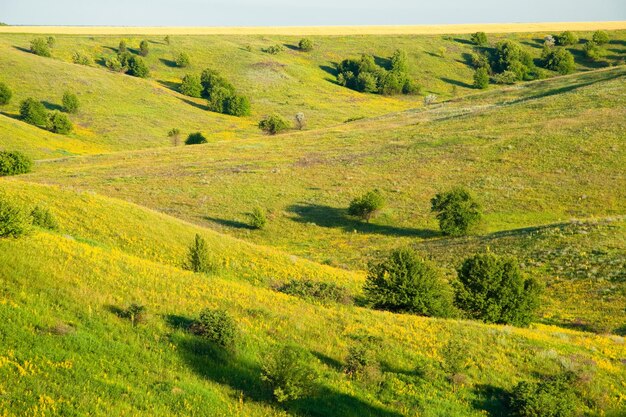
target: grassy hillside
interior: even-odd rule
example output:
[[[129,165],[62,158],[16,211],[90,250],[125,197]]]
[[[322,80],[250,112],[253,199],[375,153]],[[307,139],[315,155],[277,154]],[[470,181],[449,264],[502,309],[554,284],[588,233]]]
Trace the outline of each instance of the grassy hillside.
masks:
[[[350,306],[313,304],[235,279],[194,274],[149,259],[153,256],[138,253],[106,226],[108,219],[121,212],[129,214],[125,221],[144,228],[157,223],[164,234],[144,243],[158,248],[170,241],[176,227],[192,228],[175,220],[113,200],[30,185],[19,181],[1,181],[4,193],[23,196],[26,207],[45,200],[59,217],[62,232],[54,233],[37,230],[25,238],[0,240],[0,277],[3,289],[0,301],[0,315],[3,319],[3,350],[0,354],[1,391],[0,410],[7,414],[178,415],[261,415],[436,416],[507,415],[506,390],[534,373],[552,373],[564,367],[588,373],[590,379],[581,387],[589,401],[584,407],[590,415],[612,411],[617,415],[623,396],[624,367],[619,362],[626,352],[622,338],[595,335],[543,325],[521,329],[450,320],[437,320],[378,312]],[[264,356],[278,345],[294,342],[310,353],[310,363],[320,374],[314,395],[283,405],[276,404],[259,378]],[[205,307],[220,307],[234,316],[240,331],[236,353],[219,352],[181,327]],[[375,353],[382,366],[380,375],[371,380],[352,380],[342,372],[348,348],[367,336],[383,347]],[[149,314],[145,322],[135,326],[115,313],[132,302],[144,304]],[[463,345],[462,366],[466,379],[461,382],[447,379],[449,366],[459,360],[451,346]],[[254,264],[254,250],[234,254],[242,267],[240,272]],[[229,239],[211,240],[211,248],[218,253]],[[84,219],[102,219],[80,223],[70,214],[81,212]]]

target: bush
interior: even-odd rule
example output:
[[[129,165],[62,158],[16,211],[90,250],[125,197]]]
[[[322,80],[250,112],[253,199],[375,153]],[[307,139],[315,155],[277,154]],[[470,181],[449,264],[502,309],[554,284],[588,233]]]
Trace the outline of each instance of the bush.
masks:
[[[573,387],[574,375],[570,372],[565,372],[558,375],[545,377],[538,382],[533,382],[523,381],[517,384],[512,391],[510,399],[510,407],[515,416],[524,417],[568,417],[576,415],[579,402],[578,396]]]
[[[31,212],[32,221],[33,225],[46,229],[51,230],[58,230],[59,227],[55,217],[52,214],[49,209],[36,206]]]
[[[73,126],[67,115],[57,111],[55,111],[50,114],[47,125],[47,129],[54,133],[61,134],[67,134],[71,132]]]
[[[168,45],[170,45],[171,41],[171,37],[168,35],[167,34],[164,38],[164,42]]]
[[[247,98],[236,94],[235,89],[229,82],[215,71],[210,69],[205,69],[201,75],[201,82],[204,89],[204,93],[208,100],[208,107],[211,111],[238,116],[248,115],[250,112],[250,104]]]
[[[118,54],[120,54],[124,53],[128,51],[127,44],[125,40],[121,40],[119,43],[117,51]]]
[[[28,232],[30,229],[31,224],[30,217],[22,210],[11,202],[0,196],[0,238],[13,237],[18,237]]]
[[[188,74],[183,77],[182,82],[180,88],[180,92],[185,95],[192,97],[201,97],[203,88],[199,77],[192,74]]]
[[[182,53],[179,53],[175,60],[176,65],[181,68],[183,68],[188,67],[190,63],[190,59],[188,54],[184,52],[180,52]]]
[[[484,89],[488,88],[490,78],[487,69],[483,68],[479,68],[475,71],[474,76],[474,87],[478,89]]]
[[[142,58],[133,56],[128,60],[128,74],[134,76],[142,78],[147,78],[149,75],[149,70]]]
[[[191,327],[192,332],[201,336],[213,344],[223,349],[230,350],[235,348],[238,333],[236,324],[233,318],[227,312],[220,310],[205,309],[200,313],[198,318],[194,322]]]
[[[277,134],[285,130],[289,127],[287,122],[283,118],[278,115],[269,115],[259,122],[258,127],[265,132],[271,135]]]
[[[274,55],[284,51],[284,47],[282,45],[278,44],[274,45],[272,45],[262,49],[263,52],[268,53]]]
[[[132,325],[135,326],[138,324],[144,323],[146,320],[146,310],[145,306],[135,303],[131,303],[128,307],[120,312],[120,317],[130,320]]]
[[[425,96],[423,100],[425,105],[430,105],[435,103],[437,99],[437,95],[433,94],[429,94]]]
[[[202,144],[207,143],[207,139],[199,132],[197,132],[189,134],[185,142],[186,145],[191,145]]]
[[[124,68],[121,63],[118,57],[113,57],[106,59],[105,64],[105,66],[110,70],[116,72],[120,72],[125,69]]]
[[[72,54],[72,62],[76,64],[83,65],[91,65],[92,61],[91,57],[87,55],[77,51]]]
[[[295,125],[298,130],[302,130],[306,125],[306,121],[304,113],[300,112],[298,112],[294,117]]]
[[[477,32],[473,34],[472,34],[470,39],[472,43],[473,43],[478,46],[483,46],[487,45],[487,36],[485,32]]]
[[[292,280],[284,284],[278,288],[279,292],[312,301],[331,302],[346,304],[350,303],[350,297],[347,289],[332,283],[319,282],[308,279],[304,279],[300,280]]]
[[[237,95],[231,95],[225,99],[223,106],[223,112],[226,114],[240,117],[249,115],[251,110],[250,105],[248,98],[243,96]]]
[[[30,51],[34,54],[45,57],[51,57],[51,52],[50,47],[46,39],[42,38],[36,38],[31,41],[30,46]]]
[[[69,113],[75,113],[77,112],[79,107],[79,103],[78,99],[76,95],[70,92],[65,92],[62,98],[62,103],[64,111],[68,112]]]
[[[378,189],[368,191],[368,192],[352,200],[348,208],[348,214],[352,216],[357,217],[369,223],[371,217],[379,211],[384,206],[385,202],[384,198]]]
[[[46,38],[46,42],[49,48],[54,48],[56,44],[56,38],[53,36],[49,36]]]
[[[447,192],[439,193],[431,200],[431,211],[436,213],[440,228],[444,234],[452,236],[461,236],[467,234],[471,227],[475,225],[480,221],[481,215],[480,208],[469,192],[462,188],[455,188]]]
[[[348,59],[341,62],[337,67],[338,74],[337,80],[339,84],[351,89],[362,92],[385,94],[410,94],[414,93],[419,89],[409,77],[408,70],[408,57],[405,51],[400,50],[396,50],[390,59],[391,63],[391,67],[389,71],[376,64],[374,59],[371,55],[363,54],[360,60]]]
[[[263,229],[267,223],[267,219],[264,210],[258,207],[254,207],[251,213],[249,213],[250,219],[250,226],[255,229]]]
[[[555,40],[557,45],[564,46],[568,46],[573,45],[578,43],[579,41],[578,37],[573,33],[570,31],[565,31],[558,35],[554,35]]]
[[[5,105],[9,103],[12,96],[12,92],[8,86],[4,83],[0,82],[0,105]]]
[[[455,293],[455,304],[466,313],[468,317],[481,320],[489,323],[508,324],[519,326],[526,326],[532,321],[534,313],[538,305],[541,290],[537,281],[524,278],[515,259],[500,257],[490,253],[478,254],[465,260],[458,270],[458,282]]]
[[[0,176],[5,176],[21,174],[30,172],[32,167],[32,160],[24,154],[18,151],[0,151]]]
[[[176,128],[172,128],[169,132],[168,130],[168,137],[171,138],[173,146],[178,146],[180,142],[180,138],[179,140],[180,134],[180,129]]]
[[[607,44],[610,40],[609,34],[605,31],[599,30],[593,33],[592,40],[593,42],[598,45],[602,45]]]
[[[542,56],[545,68],[558,72],[561,74],[567,74],[573,72],[575,69],[575,64],[573,55],[565,49],[560,47],[556,47],[554,48],[544,48]]]
[[[144,40],[143,39],[140,43],[139,48],[139,55],[143,57],[147,56],[149,52],[149,46],[148,41]]]
[[[198,233],[195,236],[194,243],[189,248],[186,262],[184,263],[183,267],[188,270],[199,273],[209,273],[214,269],[209,257],[208,248],[205,240]]]
[[[516,74],[516,80],[529,80],[534,78],[534,74],[536,70],[532,56],[517,42],[510,40],[506,40],[498,42],[492,56],[491,66],[496,73],[502,73],[506,71],[510,71]]]
[[[124,72],[128,71],[131,60],[135,57],[129,51],[125,51],[117,54],[117,58],[119,61],[122,68],[123,73]]]
[[[31,98],[28,98],[20,104],[20,114],[23,120],[28,123],[33,125],[42,127],[46,126],[48,119],[48,115],[47,111],[42,103]]]
[[[411,313],[425,316],[446,317],[452,315],[452,293],[438,270],[428,262],[422,259],[413,251],[409,249],[399,249],[392,252],[389,257],[380,263],[370,265],[364,289],[368,301],[376,308],[390,311]]]
[[[376,353],[372,345],[366,341],[360,341],[350,347],[345,362],[344,372],[351,378],[368,381],[374,380],[381,376],[380,365],[376,357]]]
[[[312,50],[313,48],[313,43],[310,39],[306,38],[304,38],[299,41],[298,46],[301,51],[308,52]]]
[[[501,73],[494,75],[493,79],[496,84],[505,84],[509,85],[514,84],[517,80],[518,82],[518,76],[515,72],[507,70]]]
[[[589,60],[593,61],[597,61],[602,59],[606,55],[606,51],[599,47],[595,42],[591,41],[586,43],[583,47],[583,51],[585,55]]]
[[[311,359],[309,354],[300,348],[296,346],[287,345],[270,353],[266,357],[262,366],[261,380],[266,382],[271,389],[275,399],[279,402],[298,399],[307,395],[312,391],[314,381],[318,378],[313,369],[309,365]]]

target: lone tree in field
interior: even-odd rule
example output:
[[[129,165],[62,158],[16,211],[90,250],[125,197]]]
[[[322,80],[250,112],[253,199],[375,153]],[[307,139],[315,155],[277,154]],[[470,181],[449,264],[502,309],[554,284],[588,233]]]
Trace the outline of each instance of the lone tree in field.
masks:
[[[117,51],[118,54],[120,54],[128,51],[127,44],[125,40],[121,40],[119,43]]]
[[[63,110],[68,113],[75,113],[77,112],[79,107],[79,103],[78,99],[76,95],[70,92],[65,92],[62,99]]]
[[[474,87],[478,89],[486,89],[489,85],[489,81],[490,79],[489,74],[486,68],[479,68],[475,71],[474,76]]]
[[[313,48],[313,43],[310,39],[306,38],[304,38],[299,41],[298,47],[301,51],[308,52],[312,50]]]
[[[198,233],[195,236],[194,243],[189,248],[187,258],[184,264],[184,268],[193,272],[206,273],[210,272],[213,268],[209,257],[208,248],[205,240]]]
[[[387,259],[380,263],[370,265],[364,290],[368,301],[376,308],[396,312],[405,312],[424,316],[447,317],[452,314],[452,292],[449,286],[444,280],[440,272],[433,265],[421,258],[412,249],[399,249],[392,252]]]
[[[475,255],[465,260],[458,270],[458,282],[455,293],[455,305],[465,312],[468,317],[484,321],[488,323],[509,324],[520,326],[526,326],[533,320],[534,313],[538,306],[541,289],[538,282],[531,278],[525,278],[520,271],[517,260],[510,257],[502,257],[489,253]]]
[[[9,103],[12,96],[12,92],[8,86],[4,83],[0,82],[0,105],[5,105]]]
[[[28,123],[36,126],[45,127],[48,120],[48,115],[46,110],[44,106],[41,102],[37,101],[32,98],[28,98],[22,102],[20,106],[20,114],[23,120]]]
[[[191,145],[202,144],[207,143],[207,139],[199,132],[194,132],[196,133],[190,133],[185,142],[186,145]]]
[[[369,223],[371,217],[375,214],[384,206],[385,202],[384,198],[379,190],[375,189],[364,194],[352,200],[348,208],[348,214],[361,219]]]
[[[455,188],[447,192],[439,193],[431,200],[431,211],[435,213],[441,230],[444,234],[452,236],[461,236],[467,234],[471,227],[475,225],[480,221],[481,215],[480,207],[468,191],[462,188]]]
[[[142,58],[136,56],[132,56],[128,61],[128,74],[136,77],[143,78],[147,78],[149,75],[149,70]]]
[[[177,128],[172,128],[168,133],[168,137],[171,138],[171,139],[173,146],[178,146],[180,143],[180,130]]]
[[[487,45],[487,35],[483,32],[477,32],[473,34],[472,34],[470,39],[472,43],[473,43],[478,46],[483,46]]]
[[[181,68],[184,68],[189,66],[190,62],[190,58],[188,54],[184,52],[180,52],[182,53],[179,53],[175,60],[176,65]]]
[[[258,125],[259,128],[268,134],[273,135],[280,133],[288,128],[288,124],[281,116],[277,115],[270,115],[261,120]]]
[[[188,74],[183,77],[182,82],[180,88],[180,92],[185,95],[198,98],[201,97],[203,89],[200,79],[197,75],[192,74]]]
[[[51,50],[49,44],[45,38],[36,38],[31,41],[30,46],[30,51],[34,54],[40,56],[47,57],[51,57]]]
[[[148,41],[144,40],[143,39],[140,43],[139,50],[139,55],[143,56],[144,57],[148,55],[149,51],[149,46]]]

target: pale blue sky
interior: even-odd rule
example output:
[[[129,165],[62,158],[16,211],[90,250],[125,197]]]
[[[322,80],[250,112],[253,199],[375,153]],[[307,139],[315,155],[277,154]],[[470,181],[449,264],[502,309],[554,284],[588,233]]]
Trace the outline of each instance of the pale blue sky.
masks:
[[[221,26],[331,25],[482,23],[491,23],[626,20],[626,0],[408,0],[184,0],[0,0],[0,22],[19,25],[106,25],[139,26]]]

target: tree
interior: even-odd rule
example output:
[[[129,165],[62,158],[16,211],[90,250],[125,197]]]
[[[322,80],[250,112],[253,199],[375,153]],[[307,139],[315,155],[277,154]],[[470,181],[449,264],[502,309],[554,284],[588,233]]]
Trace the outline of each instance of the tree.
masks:
[[[229,95],[225,100],[223,106],[223,113],[230,115],[236,116],[240,117],[250,115],[250,103],[248,98],[244,96],[236,95]]]
[[[5,176],[21,174],[30,172],[32,167],[32,160],[27,156],[21,152],[17,151],[0,151],[0,176]]]
[[[273,55],[275,55],[279,53],[284,51],[284,47],[282,45],[278,44],[274,45],[272,45],[262,49],[263,52]]]
[[[194,243],[189,248],[187,258],[183,266],[188,270],[199,273],[207,273],[213,271],[213,266],[210,260],[206,240],[196,233]]]
[[[182,82],[180,88],[180,92],[185,95],[192,97],[201,97],[203,89],[200,79],[197,75],[192,74],[188,74],[183,77]]]
[[[485,68],[479,68],[475,71],[474,76],[474,87],[478,89],[485,89],[488,87],[490,78],[489,74]]]
[[[170,45],[171,41],[171,39],[169,35],[166,35],[164,38],[164,42],[168,45]]]
[[[497,43],[493,54],[491,66],[495,72],[502,73],[506,71],[510,71],[516,75],[517,80],[525,80],[532,79],[532,75],[535,70],[534,62],[532,56],[519,43],[512,40],[505,40]]]
[[[191,330],[196,334],[201,336],[213,344],[222,349],[231,350],[235,348],[238,333],[235,321],[226,311],[214,309],[204,309],[199,315],[192,325]]]
[[[278,115],[269,115],[259,122],[258,127],[265,132],[271,135],[277,134],[287,129],[288,128],[288,124],[283,118]]]
[[[31,225],[31,221],[30,216],[19,207],[12,202],[3,198],[0,195],[0,238],[7,238],[11,237],[16,238],[27,233],[30,229]]]
[[[178,67],[183,68],[188,67],[190,63],[190,59],[188,54],[184,52],[180,52],[176,58],[175,62]]]
[[[141,55],[143,57],[147,56],[149,52],[149,46],[148,41],[144,40],[143,39],[140,43],[139,48],[139,55]]]
[[[36,38],[31,41],[30,45],[30,49],[32,53],[38,55],[38,56],[49,57],[51,56],[51,51],[49,46],[47,40],[43,38]]]
[[[408,56],[405,50],[399,49],[394,52],[391,58],[391,71],[398,73],[403,74],[407,73],[409,71],[409,67]]]
[[[207,139],[199,132],[197,132],[189,134],[185,142],[186,145],[191,145],[202,144],[207,143]]]
[[[602,59],[606,55],[606,51],[604,50],[593,41],[589,41],[583,46],[583,50],[587,58],[592,61],[598,61]]]
[[[452,293],[448,284],[443,280],[441,272],[430,263],[419,257],[412,249],[399,249],[392,252],[387,259],[380,263],[370,265],[364,290],[368,301],[376,308],[390,311],[411,313],[425,316],[446,317],[452,315]]]
[[[23,120],[28,123],[33,125],[42,127],[46,125],[48,119],[48,115],[46,110],[44,106],[41,102],[37,101],[32,98],[28,98],[20,104],[20,114]]]
[[[108,69],[115,72],[120,72],[124,69],[118,57],[113,57],[106,59],[105,64]]]
[[[610,40],[609,34],[605,31],[599,30],[595,32],[594,33],[592,37],[592,41],[596,43],[598,45],[603,45],[609,42]]]
[[[431,211],[435,213],[441,230],[444,234],[454,236],[459,236],[467,234],[470,228],[479,222],[481,217],[480,207],[468,191],[462,188],[457,187],[449,191],[437,194],[431,201]]]
[[[488,323],[509,324],[520,326],[526,326],[532,321],[535,311],[538,306],[541,289],[537,281],[531,278],[524,278],[515,259],[510,257],[502,257],[489,253],[475,255],[465,260],[458,270],[458,280],[455,293],[455,305],[465,312],[468,317],[484,321]]]
[[[37,206],[30,212],[31,216],[33,225],[46,229],[51,230],[58,230],[59,227],[56,219],[50,211],[50,210],[44,207]]]
[[[310,354],[297,346],[287,345],[266,355],[262,367],[261,380],[267,383],[272,390],[275,399],[279,402],[284,402],[288,400],[295,400],[303,397],[310,393],[317,376],[314,370],[308,365],[311,360]]]
[[[304,52],[308,52],[312,50],[313,48],[313,43],[311,40],[307,38],[304,38],[300,40],[298,44],[299,49]]]
[[[385,202],[384,198],[379,190],[375,189],[367,192],[364,194],[352,200],[348,208],[348,214],[352,216],[357,217],[369,223],[372,216],[376,213],[384,206]]]
[[[572,32],[570,31],[565,31],[560,34],[554,36],[557,45],[564,46],[568,46],[573,45],[578,43],[579,41],[578,37]]]
[[[50,114],[48,119],[47,128],[54,133],[61,134],[67,134],[71,132],[73,126],[67,115],[57,111],[55,111]]]
[[[125,40],[121,40],[119,43],[117,51],[118,54],[120,54],[128,51],[127,44]]]
[[[66,91],[63,96],[62,101],[63,108],[65,112],[71,113],[75,113],[77,112],[79,107],[79,103],[78,99],[76,95],[68,91]]]
[[[487,36],[485,32],[477,32],[473,34],[472,34],[470,39],[472,43],[473,43],[478,46],[484,46],[488,44]]]
[[[266,226],[267,222],[267,218],[264,210],[259,207],[254,207],[251,213],[249,214],[250,218],[250,226],[255,229],[262,229]]]
[[[572,53],[561,47],[556,47],[554,48],[544,48],[542,56],[545,68],[558,72],[561,74],[567,74],[573,72],[575,69],[575,62]]]
[[[180,138],[180,130],[177,128],[172,128],[168,133],[168,137],[171,138],[173,146],[178,146],[180,141],[179,136]]]
[[[8,86],[4,83],[0,82],[0,105],[5,105],[9,103],[12,96],[12,92]]]
[[[53,36],[49,36],[46,38],[46,42],[49,48],[51,49],[55,47],[56,43],[56,38]]]
[[[576,376],[571,372],[563,372],[556,375],[543,377],[537,382],[521,381],[513,388],[510,399],[510,407],[516,417],[567,417],[574,416],[579,405],[580,401],[578,396],[574,387]]]
[[[133,56],[128,60],[128,74],[134,76],[142,78],[147,78],[149,75],[149,70],[142,58]]]
[[[295,124],[295,125],[298,130],[302,130],[306,125],[306,121],[305,116],[303,112],[299,112],[294,116]]]
[[[89,65],[93,62],[92,61],[91,57],[78,51],[75,51],[72,55],[72,62],[76,64],[83,65]]]

